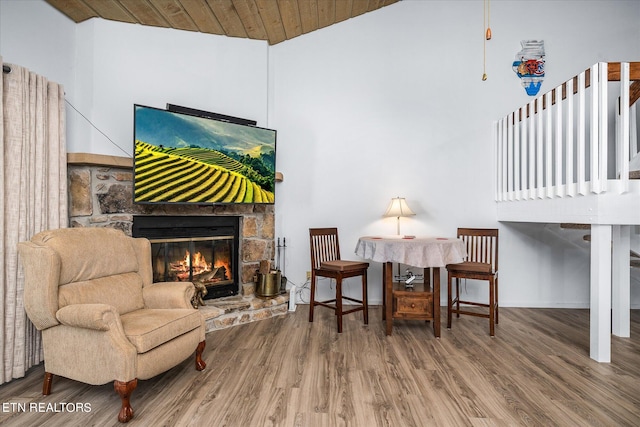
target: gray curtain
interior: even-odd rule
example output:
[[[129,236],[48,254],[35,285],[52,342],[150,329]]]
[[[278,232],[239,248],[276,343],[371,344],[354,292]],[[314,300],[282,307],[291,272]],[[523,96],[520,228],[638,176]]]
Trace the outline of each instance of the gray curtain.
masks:
[[[41,230],[68,227],[64,92],[62,86],[17,65],[3,63],[11,68],[11,73],[2,73],[0,84],[2,107],[0,111],[0,186],[0,237],[1,241],[0,268],[3,290],[0,296],[0,309],[4,325],[0,329],[0,341],[3,363],[0,367],[0,384],[23,376],[28,369],[43,360],[40,334],[26,317],[23,301],[23,274],[18,260],[17,243],[28,239]]]

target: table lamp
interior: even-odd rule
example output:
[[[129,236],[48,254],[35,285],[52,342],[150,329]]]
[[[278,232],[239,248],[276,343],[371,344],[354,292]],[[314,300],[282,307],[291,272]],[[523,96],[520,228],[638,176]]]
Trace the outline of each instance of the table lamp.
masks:
[[[408,206],[405,199],[400,197],[392,198],[392,199],[386,211],[383,216],[386,217],[397,217],[397,234],[400,235],[400,217],[406,217],[416,215]]]

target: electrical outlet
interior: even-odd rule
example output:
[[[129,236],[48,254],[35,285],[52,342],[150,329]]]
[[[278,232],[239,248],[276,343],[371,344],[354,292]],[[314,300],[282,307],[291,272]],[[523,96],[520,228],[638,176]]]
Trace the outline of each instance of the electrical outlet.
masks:
[[[307,280],[311,280],[311,271],[307,271],[306,274],[306,278]]]

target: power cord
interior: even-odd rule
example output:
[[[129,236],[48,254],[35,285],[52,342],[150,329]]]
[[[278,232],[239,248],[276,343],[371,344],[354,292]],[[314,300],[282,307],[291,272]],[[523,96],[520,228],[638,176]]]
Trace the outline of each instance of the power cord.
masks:
[[[66,104],[70,106],[74,110],[92,127],[101,134],[113,145],[125,154],[127,157],[132,158],[132,156],[109,137],[106,133],[101,130],[92,122],[70,102],[65,98]]]
[[[296,288],[295,293],[296,298],[296,302],[304,303],[308,303],[310,301],[310,297],[305,300],[305,294],[310,294],[310,280],[306,280],[302,285],[299,285],[292,281],[288,279],[288,282],[292,283]]]
[[[291,280],[287,279],[287,281],[293,284],[296,288],[295,294],[296,296],[296,302],[299,302],[303,304],[306,304],[310,302],[310,290],[311,282],[309,278],[301,285],[297,284]],[[330,278],[318,277],[317,280],[329,280],[330,289],[335,290],[335,280]],[[349,282],[343,282],[344,285]]]

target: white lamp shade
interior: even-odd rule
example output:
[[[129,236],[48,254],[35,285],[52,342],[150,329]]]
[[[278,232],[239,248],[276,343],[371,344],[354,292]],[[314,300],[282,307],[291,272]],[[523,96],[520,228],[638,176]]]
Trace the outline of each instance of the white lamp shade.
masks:
[[[392,199],[386,211],[383,216],[386,217],[403,217],[412,216],[416,214],[408,207],[405,198],[397,197]]]

